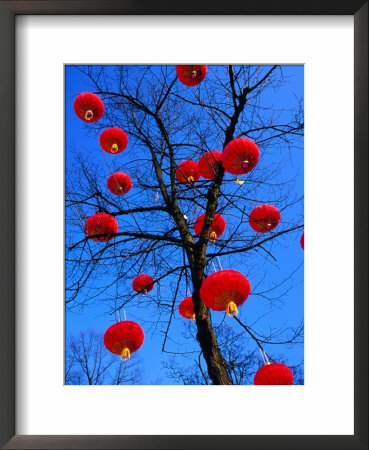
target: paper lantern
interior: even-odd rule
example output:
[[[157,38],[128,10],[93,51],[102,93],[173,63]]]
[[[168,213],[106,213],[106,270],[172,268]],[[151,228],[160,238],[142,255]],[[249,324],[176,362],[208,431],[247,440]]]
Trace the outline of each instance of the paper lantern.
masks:
[[[118,231],[118,223],[114,216],[103,212],[99,212],[91,216],[86,220],[84,229],[87,236],[92,240],[98,242],[106,242],[112,240],[114,236]],[[100,236],[94,236],[96,235],[102,235]]]
[[[227,314],[231,316],[238,314],[238,307],[244,303],[250,294],[251,288],[249,281],[244,275],[237,271],[233,270],[221,270],[210,275],[205,279],[200,289],[200,294],[201,300],[205,303],[207,307],[216,311],[226,311]]]
[[[254,385],[293,385],[293,375],[290,369],[286,365],[279,363],[268,363],[261,367],[256,373],[254,379]]]
[[[221,160],[222,153],[218,151],[209,151],[204,154],[199,160],[198,165],[199,172],[201,176],[209,180],[214,179],[217,169],[218,165]]]
[[[176,65],[176,73],[178,78],[181,83],[187,86],[195,86],[201,83],[205,77],[207,72],[207,65]]]
[[[122,152],[127,146],[128,142],[128,138],[126,133],[122,129],[115,127],[110,128],[106,129],[101,133],[100,138],[100,144],[102,149],[106,152],[112,154],[117,154]]]
[[[154,288],[154,279],[149,275],[142,274],[134,278],[133,282],[132,283],[132,288],[133,288],[135,292],[144,294],[145,295],[149,292]]]
[[[122,195],[127,193],[131,190],[132,186],[132,181],[129,175],[123,172],[115,172],[109,176],[107,180],[107,186],[110,191],[111,192],[116,195]]]
[[[260,154],[259,149],[255,142],[247,138],[236,138],[227,144],[223,150],[221,159],[224,169],[228,172],[235,175],[245,174],[251,171],[255,167],[259,160]]]
[[[198,180],[200,177],[198,166],[198,164],[194,161],[190,160],[186,160],[181,162],[178,166],[176,170],[176,179],[182,183],[188,184]]]
[[[100,97],[95,94],[89,92],[85,92],[80,94],[75,98],[73,106],[75,112],[78,117],[85,122],[90,123],[98,121],[102,117],[104,113],[104,105]]]
[[[222,235],[226,227],[226,223],[224,219],[220,214],[216,213],[215,212],[214,217],[213,224],[212,224],[209,236],[210,241],[214,241]],[[201,234],[206,214],[204,213],[197,218],[194,224],[194,230],[197,236],[200,236]]]
[[[142,346],[144,339],[144,333],[141,327],[136,323],[132,321],[121,321],[109,327],[104,334],[104,345],[110,352],[121,356],[121,359],[128,360],[130,359],[131,354],[138,350]]]
[[[179,305],[179,312],[184,318],[193,320],[195,319],[195,315],[193,302],[192,297],[187,297],[181,301]]]
[[[304,248],[304,233],[303,233],[300,240],[300,244],[303,250]]]
[[[265,205],[260,205],[254,208],[250,214],[249,219],[250,226],[256,231],[260,233],[264,233],[272,230],[276,228],[280,221],[281,217],[280,213],[278,209],[272,205],[264,204]]]

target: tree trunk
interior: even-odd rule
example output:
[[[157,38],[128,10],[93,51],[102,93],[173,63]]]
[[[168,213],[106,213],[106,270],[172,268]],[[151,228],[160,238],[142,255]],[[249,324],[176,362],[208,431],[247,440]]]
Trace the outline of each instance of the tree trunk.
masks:
[[[198,258],[195,263],[195,267],[192,270],[192,278],[194,290],[192,296],[196,318],[197,332],[197,336],[196,337],[200,345],[208,369],[208,373],[214,385],[231,385],[233,384],[228,374],[227,368],[227,364],[220,351],[216,337],[214,333],[208,308],[201,300],[199,291],[205,278],[203,268],[204,262],[203,258]]]

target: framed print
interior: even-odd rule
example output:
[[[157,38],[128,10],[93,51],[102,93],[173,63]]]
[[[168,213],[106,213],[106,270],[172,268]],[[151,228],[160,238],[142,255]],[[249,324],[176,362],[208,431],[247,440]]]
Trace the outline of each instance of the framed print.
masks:
[[[6,206],[2,215],[1,302],[1,445],[10,448],[367,448],[367,441],[367,55],[368,5],[363,1],[311,2],[272,2],[186,4],[109,2],[1,1],[2,195]],[[193,245],[186,237],[205,242],[207,264],[197,289],[197,256],[192,268]],[[226,358],[227,371],[222,369],[220,356],[235,350],[246,361],[244,367]],[[202,166],[201,158],[218,150],[221,164]],[[262,260],[241,257],[244,247],[262,251]],[[223,196],[212,211],[211,194],[218,182]],[[101,272],[85,277],[97,254]],[[253,114],[242,116],[243,91]],[[280,342],[272,342],[278,328],[290,331],[292,338],[282,333]],[[88,350],[96,355],[91,365],[103,368],[91,375]],[[276,366],[285,370],[277,375],[258,375]],[[272,301],[271,287],[284,299],[284,305]],[[168,209],[174,220],[174,231],[164,217]],[[232,167],[241,152],[240,173]],[[255,215],[259,208],[268,209],[266,218]],[[172,201],[176,192],[180,198],[174,212]],[[173,354],[161,356],[162,343]],[[179,261],[182,254],[178,275],[170,273]],[[211,309],[211,320],[207,322],[205,304]],[[149,169],[159,153],[162,161]],[[189,301],[193,302],[180,310],[181,300]],[[305,340],[298,322],[305,322]],[[205,341],[213,333],[220,341]],[[265,386],[295,383],[291,386]]]

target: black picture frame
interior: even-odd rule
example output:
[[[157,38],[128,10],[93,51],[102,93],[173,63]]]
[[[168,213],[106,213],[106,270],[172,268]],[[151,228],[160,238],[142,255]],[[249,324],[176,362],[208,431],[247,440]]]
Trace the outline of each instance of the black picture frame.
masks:
[[[229,0],[187,0],[183,3],[170,0],[64,0],[21,1],[0,1],[0,145],[1,153],[0,176],[0,200],[3,207],[0,216],[0,294],[0,444],[6,449],[92,449],[102,448],[117,449],[288,449],[368,449],[368,227],[368,15],[368,0]],[[15,436],[15,297],[16,289],[15,266],[15,211],[15,141],[15,16],[21,14],[83,14],[87,15],[122,14],[155,15],[159,14],[252,15],[354,15],[355,69],[354,109],[355,119],[354,140],[355,188],[354,290],[355,348],[354,399],[355,403],[354,436],[303,436],[299,435],[281,436],[257,436],[245,435],[223,436],[50,436]],[[336,252],[339,258],[339,244]]]

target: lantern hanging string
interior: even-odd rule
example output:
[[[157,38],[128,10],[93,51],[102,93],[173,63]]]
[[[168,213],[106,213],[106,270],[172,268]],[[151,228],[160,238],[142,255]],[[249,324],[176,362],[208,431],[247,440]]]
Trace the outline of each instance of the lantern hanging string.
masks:
[[[260,348],[259,348],[263,361],[265,365],[268,364],[270,364],[269,359],[264,349]]]
[[[120,322],[120,309],[118,309],[117,312],[117,321]]]
[[[223,270],[222,264],[221,264],[219,256],[217,256],[217,259],[220,269]]]
[[[124,316],[124,320],[126,321],[127,320],[126,317],[126,312],[124,308],[123,312]]]
[[[264,365],[268,363],[267,362],[265,358],[264,350],[261,348],[259,348],[260,353],[263,361]]]
[[[214,262],[212,260],[212,264],[214,272],[214,273],[217,272]]]

